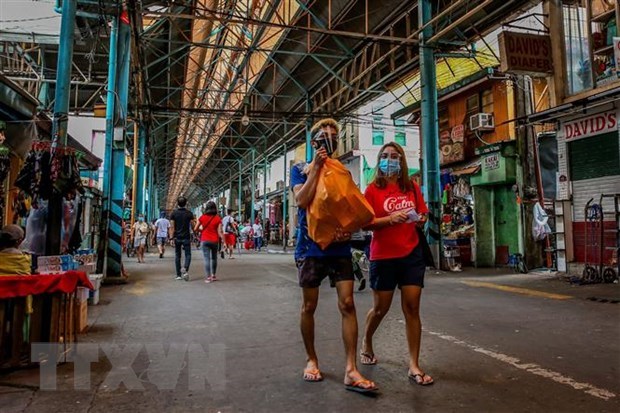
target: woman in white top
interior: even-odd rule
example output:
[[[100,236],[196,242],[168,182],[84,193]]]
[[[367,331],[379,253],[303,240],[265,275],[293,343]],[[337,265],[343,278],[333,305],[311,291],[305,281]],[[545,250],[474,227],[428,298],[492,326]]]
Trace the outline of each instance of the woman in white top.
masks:
[[[260,251],[262,247],[263,241],[263,228],[260,222],[260,218],[257,218],[252,226],[253,235],[254,241],[254,250],[256,251]]]

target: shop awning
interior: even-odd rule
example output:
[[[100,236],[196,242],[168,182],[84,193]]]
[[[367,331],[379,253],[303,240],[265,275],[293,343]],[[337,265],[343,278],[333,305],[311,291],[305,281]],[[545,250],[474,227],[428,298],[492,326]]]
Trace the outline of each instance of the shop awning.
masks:
[[[580,99],[539,112],[515,120],[520,121],[524,121],[528,124],[549,123],[566,116],[578,115],[581,111],[590,110],[596,107],[615,102],[620,98],[620,86]]]
[[[481,169],[480,165],[473,165],[475,166],[465,167],[467,168],[457,169],[452,171],[451,174],[456,176],[467,175],[471,175],[476,173]]]
[[[1,74],[0,75],[0,120],[4,119],[15,120],[32,119],[37,111],[38,101],[32,96],[25,91],[18,85]]]
[[[438,102],[442,102],[457,93],[461,93],[467,89],[487,81],[489,76],[494,72],[494,67],[490,67],[483,70],[479,70],[474,73],[459,79],[438,91]],[[391,116],[392,119],[397,119],[420,110],[421,102],[417,101],[395,112]]]

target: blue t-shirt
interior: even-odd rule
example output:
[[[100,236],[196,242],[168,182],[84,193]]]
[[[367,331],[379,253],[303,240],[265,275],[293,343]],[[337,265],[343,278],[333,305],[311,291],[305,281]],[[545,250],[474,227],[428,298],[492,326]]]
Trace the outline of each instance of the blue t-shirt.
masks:
[[[308,236],[307,215],[306,210],[302,208],[298,208],[297,244],[296,243],[295,260],[302,258],[309,257],[351,257],[351,246],[350,242],[345,242],[331,243],[324,251]],[[303,185],[307,180],[307,176],[303,172],[306,165],[304,162],[293,166],[291,170],[290,181],[290,186],[291,190],[298,185]]]

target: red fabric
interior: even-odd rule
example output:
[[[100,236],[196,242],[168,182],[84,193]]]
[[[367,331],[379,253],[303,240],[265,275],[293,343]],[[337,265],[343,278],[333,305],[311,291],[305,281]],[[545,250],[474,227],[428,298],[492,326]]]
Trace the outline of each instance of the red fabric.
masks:
[[[202,227],[201,235],[200,240],[203,242],[209,242],[216,243],[219,241],[218,228],[223,219],[218,215],[208,215],[204,214],[199,218],[199,222]]]
[[[234,234],[226,233],[225,235],[224,233],[225,239],[225,244],[228,245],[234,245],[236,242],[236,237]]]
[[[70,293],[75,292],[78,286],[86,287],[92,290],[94,288],[87,276],[84,272],[74,271],[69,271],[64,273],[58,274],[26,275],[0,275],[0,299],[6,299],[16,297],[24,297],[30,295],[36,295],[53,293],[57,292]]]
[[[391,225],[389,226],[374,230],[370,250],[370,260],[377,260],[406,257],[418,245],[419,239],[415,228],[416,222]],[[419,187],[415,182],[413,192],[403,193],[397,183],[387,185],[384,189],[378,188],[375,184],[371,184],[366,190],[365,195],[374,210],[376,218],[385,217],[399,211],[408,211],[414,208],[418,214],[428,213],[428,208],[425,203]]]

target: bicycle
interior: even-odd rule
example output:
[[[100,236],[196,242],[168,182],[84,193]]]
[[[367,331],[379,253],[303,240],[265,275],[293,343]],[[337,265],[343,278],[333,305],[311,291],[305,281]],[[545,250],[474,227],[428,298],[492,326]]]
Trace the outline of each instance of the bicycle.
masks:
[[[516,253],[509,256],[508,265],[515,273],[521,273],[525,274],[529,272],[526,265],[524,259],[523,255],[519,253]]]

